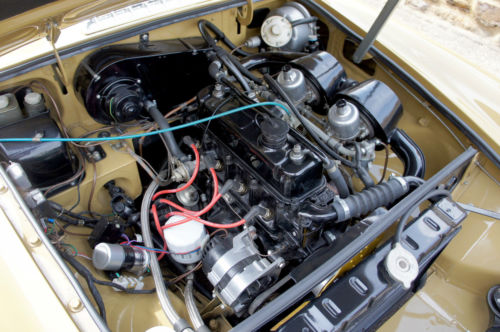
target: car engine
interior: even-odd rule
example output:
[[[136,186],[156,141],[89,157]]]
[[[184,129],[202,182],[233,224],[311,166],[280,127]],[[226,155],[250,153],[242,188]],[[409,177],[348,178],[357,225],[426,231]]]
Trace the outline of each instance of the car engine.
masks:
[[[19,87],[0,96],[4,109],[0,137],[39,137],[37,142],[0,142],[1,156],[7,172],[18,187],[55,244],[61,248],[60,232],[79,227],[90,228],[86,244],[92,251],[92,266],[86,267],[109,277],[115,289],[138,293],[145,292],[143,278],[153,276],[157,293],[164,284],[162,275],[175,275],[167,288],[183,279],[186,305],[195,328],[201,328],[211,318],[222,314],[233,326],[252,315],[293,283],[298,283],[366,231],[372,222],[425,183],[426,160],[420,148],[399,125],[404,110],[397,94],[385,83],[375,78],[359,81],[349,77],[341,63],[327,51],[320,30],[321,22],[302,5],[292,1],[267,13],[261,20],[259,33],[237,47],[211,20],[197,20],[200,36],[151,41],[143,34],[140,42],[110,45],[89,53],[78,66],[72,88],[91,119],[102,127],[71,140],[60,118],[54,118],[54,104],[43,84]],[[109,211],[93,211],[91,206],[75,209],[57,199],[79,186],[88,171],[119,154],[130,155],[141,169],[135,183],[141,188],[139,194],[131,194],[125,176],[114,178],[112,171],[96,196]],[[385,262],[384,275],[408,288],[416,277],[420,260],[397,242],[389,250],[407,265],[399,271],[396,263]],[[403,167],[400,174],[394,174],[375,157],[393,153]],[[193,289],[212,301],[201,317],[193,301]],[[451,204],[443,190],[427,198]],[[457,226],[461,220],[463,212],[453,204],[456,214],[448,216]],[[316,295],[337,277],[333,275],[316,289]],[[83,268],[64,252],[69,264],[79,271]],[[441,212],[432,213],[437,223],[444,219]],[[367,246],[361,256],[370,254],[376,247]],[[60,231],[50,223],[63,223]],[[22,108],[16,100],[25,101]]]

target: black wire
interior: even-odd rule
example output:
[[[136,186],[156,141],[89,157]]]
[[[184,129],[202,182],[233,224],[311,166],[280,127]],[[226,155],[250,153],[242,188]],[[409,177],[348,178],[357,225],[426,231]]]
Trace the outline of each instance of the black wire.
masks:
[[[396,233],[393,239],[393,247],[397,243],[401,241],[403,231],[406,224],[412,212],[421,204],[427,200],[437,196],[449,196],[452,194],[448,191],[443,189],[437,189],[430,192],[419,200],[415,205],[411,208],[401,217],[397,228]]]
[[[231,98],[227,98],[218,105],[217,106],[211,115],[212,117],[225,105],[231,100]],[[206,125],[201,139],[201,146],[204,146],[204,141],[210,124],[212,120],[211,118]]]
[[[361,148],[358,143],[354,143],[355,153],[356,170],[359,177],[367,188],[372,187],[376,184],[374,182],[373,180],[370,176],[367,170],[368,169],[365,169],[361,163]]]
[[[250,72],[246,67],[242,65],[240,61],[235,57],[232,55],[228,53],[228,57],[235,65],[240,71],[241,73],[251,80],[258,84],[262,84],[263,82],[263,80],[262,79],[257,77]]]
[[[80,212],[74,214],[74,215],[79,218],[89,218],[84,215],[89,215],[90,217],[90,211],[82,211]],[[94,211],[92,211],[92,214],[101,217],[109,217],[109,215],[106,215],[98,213]]]
[[[237,99],[245,105],[252,104],[256,102],[250,98],[238,89],[228,78],[223,76],[222,78],[221,76],[221,82],[225,84],[234,94]],[[263,112],[272,114],[272,112],[268,110],[269,109],[265,106],[257,106],[256,109]]]
[[[107,326],[106,317],[106,312],[104,303],[101,295],[94,283],[93,277],[89,270],[79,262],[75,258],[64,251],[61,252],[62,257],[79,273],[84,277],[87,283],[89,290],[97,305],[101,316]]]
[[[126,288],[119,284],[113,282],[100,280],[93,276],[89,270],[82,264],[75,259],[75,258],[64,251],[61,252],[63,256],[75,269],[79,273],[87,279],[87,283],[95,284],[112,287],[120,290],[126,293],[131,294],[152,294],[156,292],[156,288],[150,289],[138,290]],[[105,310],[103,302],[102,304],[103,306],[102,311],[100,307],[99,309],[102,314],[103,310],[105,316]],[[96,287],[95,290],[100,297],[100,294]],[[90,284],[89,287],[90,290]]]
[[[246,95],[239,90],[227,77],[223,76],[221,78],[221,82],[222,82],[226,85],[235,93],[236,97],[245,103],[250,104],[254,103],[254,101]]]
[[[61,215],[65,215],[74,219],[76,219],[75,222],[78,222],[78,220],[82,220],[82,221],[90,223],[94,223],[98,221],[98,219],[92,218],[91,218],[84,216],[80,213],[75,213],[67,210],[57,203],[53,201],[48,201],[51,207],[61,214]]]
[[[77,187],[77,200],[74,204],[69,210],[68,208],[68,212],[72,212],[79,204],[81,199],[80,186],[81,183],[85,174],[83,171],[78,180]]]
[[[67,223],[67,224],[65,227],[68,225],[79,226],[84,226],[90,228],[94,228],[95,226],[96,221],[92,221],[84,220],[80,220],[76,220],[66,215],[62,214],[58,216],[57,219]],[[82,221],[82,224],[80,221]]]
[[[213,48],[216,49],[218,57],[240,84],[245,91],[250,92],[252,91],[246,79],[235,64],[234,64],[224,52],[221,48],[217,47]]]
[[[201,34],[204,40],[208,43],[210,47],[214,47],[216,44],[216,40],[207,32],[207,28],[215,34],[217,39],[221,40],[223,43],[227,45],[229,49],[234,50],[234,53],[238,54],[238,55],[246,57],[251,55],[251,54],[240,49],[228,39],[222,31],[216,26],[213,23],[206,20],[199,20],[198,23],[198,27]]]
[[[302,19],[296,20],[291,22],[292,27],[304,24],[307,24],[316,22],[318,19],[317,17],[313,16],[309,17],[307,17]]]

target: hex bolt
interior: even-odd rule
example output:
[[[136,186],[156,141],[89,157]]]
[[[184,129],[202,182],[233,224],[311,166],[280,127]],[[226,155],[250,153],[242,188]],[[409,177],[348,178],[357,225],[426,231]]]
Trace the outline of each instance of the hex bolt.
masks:
[[[224,166],[222,162],[219,160],[217,160],[215,164],[214,169],[217,171],[221,171],[223,170],[223,166]]]
[[[272,211],[272,210],[266,208],[266,210],[263,216],[264,219],[268,220],[272,219],[274,215]]]
[[[239,186],[237,190],[238,193],[243,195],[244,194],[246,193],[248,189],[246,185],[242,182],[239,185]]]

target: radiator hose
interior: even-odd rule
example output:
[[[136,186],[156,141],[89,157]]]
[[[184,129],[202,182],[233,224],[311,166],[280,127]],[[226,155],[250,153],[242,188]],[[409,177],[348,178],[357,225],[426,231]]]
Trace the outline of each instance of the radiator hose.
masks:
[[[333,207],[337,214],[337,222],[340,222],[348,220],[352,218],[357,218],[370,212],[381,206],[385,206],[394,202],[408,192],[409,188],[408,181],[401,177],[392,177],[387,181],[377,185],[368,188],[360,192],[343,199],[334,200]]]

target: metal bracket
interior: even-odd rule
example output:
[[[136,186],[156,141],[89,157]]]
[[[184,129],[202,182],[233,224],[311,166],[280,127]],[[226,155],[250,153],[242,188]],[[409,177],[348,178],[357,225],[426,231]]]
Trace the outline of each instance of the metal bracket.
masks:
[[[237,19],[239,23],[245,26],[249,25],[252,22],[253,18],[253,14],[254,10],[253,5],[253,1],[251,0],[247,0],[247,5],[242,7],[240,7],[242,8],[237,10]]]

